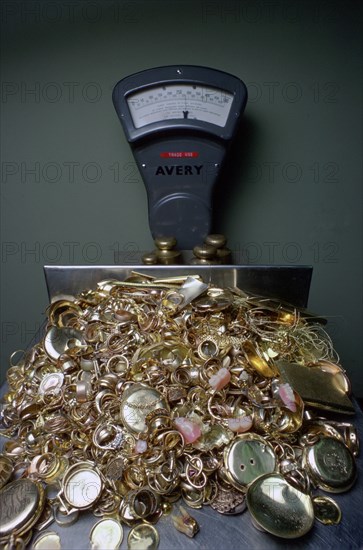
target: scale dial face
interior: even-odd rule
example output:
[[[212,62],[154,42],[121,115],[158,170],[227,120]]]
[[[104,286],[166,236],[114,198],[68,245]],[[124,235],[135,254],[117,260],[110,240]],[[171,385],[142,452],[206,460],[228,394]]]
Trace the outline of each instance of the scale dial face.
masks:
[[[140,90],[130,94],[126,99],[135,128],[139,128],[157,122],[174,119],[195,120],[201,121],[224,127],[228,118],[234,97],[230,92],[213,87],[184,83],[175,83],[155,86]]]
[[[239,78],[219,70],[205,67],[182,65],[175,65],[144,70],[122,79],[114,86],[113,99],[115,108],[132,149],[148,193],[149,223],[153,237],[174,236],[180,249],[191,249],[211,233],[212,203],[213,188],[223,164],[228,145],[235,135],[247,102],[247,88]]]

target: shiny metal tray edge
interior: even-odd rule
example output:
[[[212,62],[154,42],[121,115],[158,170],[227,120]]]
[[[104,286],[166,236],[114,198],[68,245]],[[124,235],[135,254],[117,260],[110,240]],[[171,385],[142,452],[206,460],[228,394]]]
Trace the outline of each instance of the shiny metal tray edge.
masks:
[[[99,281],[106,279],[123,280],[135,271],[157,277],[165,277],[179,275],[200,275],[204,282],[223,287],[237,287],[248,293],[275,298],[288,302],[298,307],[307,307],[313,269],[312,266],[278,265],[233,265],[211,266],[179,265],[167,266],[124,265],[80,265],[76,266],[62,265],[45,265],[44,270],[50,303],[66,296],[74,296],[82,290],[95,287]]]

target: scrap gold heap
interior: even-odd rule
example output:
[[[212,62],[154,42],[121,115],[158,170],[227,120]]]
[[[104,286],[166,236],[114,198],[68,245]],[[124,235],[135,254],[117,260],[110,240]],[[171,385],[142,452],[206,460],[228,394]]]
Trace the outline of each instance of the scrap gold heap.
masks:
[[[250,296],[235,288],[223,289],[204,284],[198,277],[158,279],[135,273],[125,281],[101,281],[95,290],[82,291],[74,300],[56,300],[48,308],[48,323],[43,340],[21,356],[14,354],[7,376],[9,386],[1,413],[1,434],[7,438],[0,460],[0,504],[0,544],[26,542],[32,527],[48,525],[54,517],[59,524],[71,524],[83,510],[91,510],[97,518],[113,518],[114,540],[122,540],[122,523],[131,527],[129,545],[146,531],[158,543],[158,534],[153,525],[180,499],[191,509],[209,505],[221,514],[239,514],[247,507],[255,523],[264,530],[284,538],[299,537],[309,531],[315,518],[328,524],[340,521],[340,509],[333,499],[316,494],[317,488],[336,493],[350,489],[356,478],[355,456],[359,447],[353,424],[322,419],[322,410],[350,414],[355,412],[348,397],[349,383],[320,318],[275,300]],[[34,492],[34,505],[28,515],[6,507],[9,495],[28,493]],[[190,537],[199,532],[198,524],[182,506],[180,514],[172,516],[175,527]],[[102,537],[103,522],[93,533],[93,538]],[[337,458],[333,461],[321,460],[327,455]],[[261,513],[267,506],[269,514]]]

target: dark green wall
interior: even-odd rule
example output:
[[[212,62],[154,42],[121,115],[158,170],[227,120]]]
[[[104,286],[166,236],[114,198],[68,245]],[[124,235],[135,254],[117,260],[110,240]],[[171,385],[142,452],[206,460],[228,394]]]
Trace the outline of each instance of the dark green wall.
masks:
[[[239,153],[220,188],[215,229],[228,235],[230,246],[240,252],[243,262],[248,251],[251,263],[312,264],[314,269],[309,308],[329,317],[329,329],[357,395],[363,396],[362,357],[362,285],[361,96],[359,34],[361,29],[360,2],[352,1],[301,0],[211,1],[58,1],[18,2],[5,0],[2,4],[3,33],[1,121],[2,155],[1,219],[2,229],[2,274],[1,369],[3,378],[11,351],[25,346],[43,321],[48,299],[42,270],[43,264],[112,264],[115,249],[124,253],[125,261],[132,259],[133,251],[153,248],[148,228],[146,194],[111,102],[112,87],[120,78],[145,68],[176,63],[211,66],[236,75],[247,83],[250,95]]]

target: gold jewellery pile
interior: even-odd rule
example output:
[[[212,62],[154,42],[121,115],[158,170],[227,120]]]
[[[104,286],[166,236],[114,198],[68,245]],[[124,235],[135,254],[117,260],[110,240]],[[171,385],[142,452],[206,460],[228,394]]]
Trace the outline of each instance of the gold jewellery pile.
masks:
[[[13,354],[7,376],[8,386],[0,416],[0,435],[7,438],[0,459],[0,544],[23,547],[35,531],[46,527],[55,519],[60,525],[74,522],[83,510],[90,510],[98,519],[135,528],[128,544],[151,528],[155,548],[159,539],[154,525],[181,502],[190,509],[209,506],[222,515],[239,514],[247,508],[255,525],[282,538],[296,538],[308,532],[316,519],[327,524],[339,523],[341,515],[337,501],[319,492],[338,493],[350,489],[356,478],[357,435],[353,423],[340,420],[342,415],[355,414],[349,398],[350,385],[320,317],[278,301],[249,295],[236,288],[219,288],[209,285],[190,302],[184,296],[185,277],[158,279],[135,273],[124,281],[109,280],[100,282],[96,289],[83,291],[72,300],[58,300],[50,304],[44,338],[29,351]],[[182,506],[172,520],[175,527],[192,538],[198,531],[198,523]],[[24,495],[35,497],[23,510],[20,503],[8,507],[9,496]],[[200,283],[200,277],[188,278],[189,286]]]

